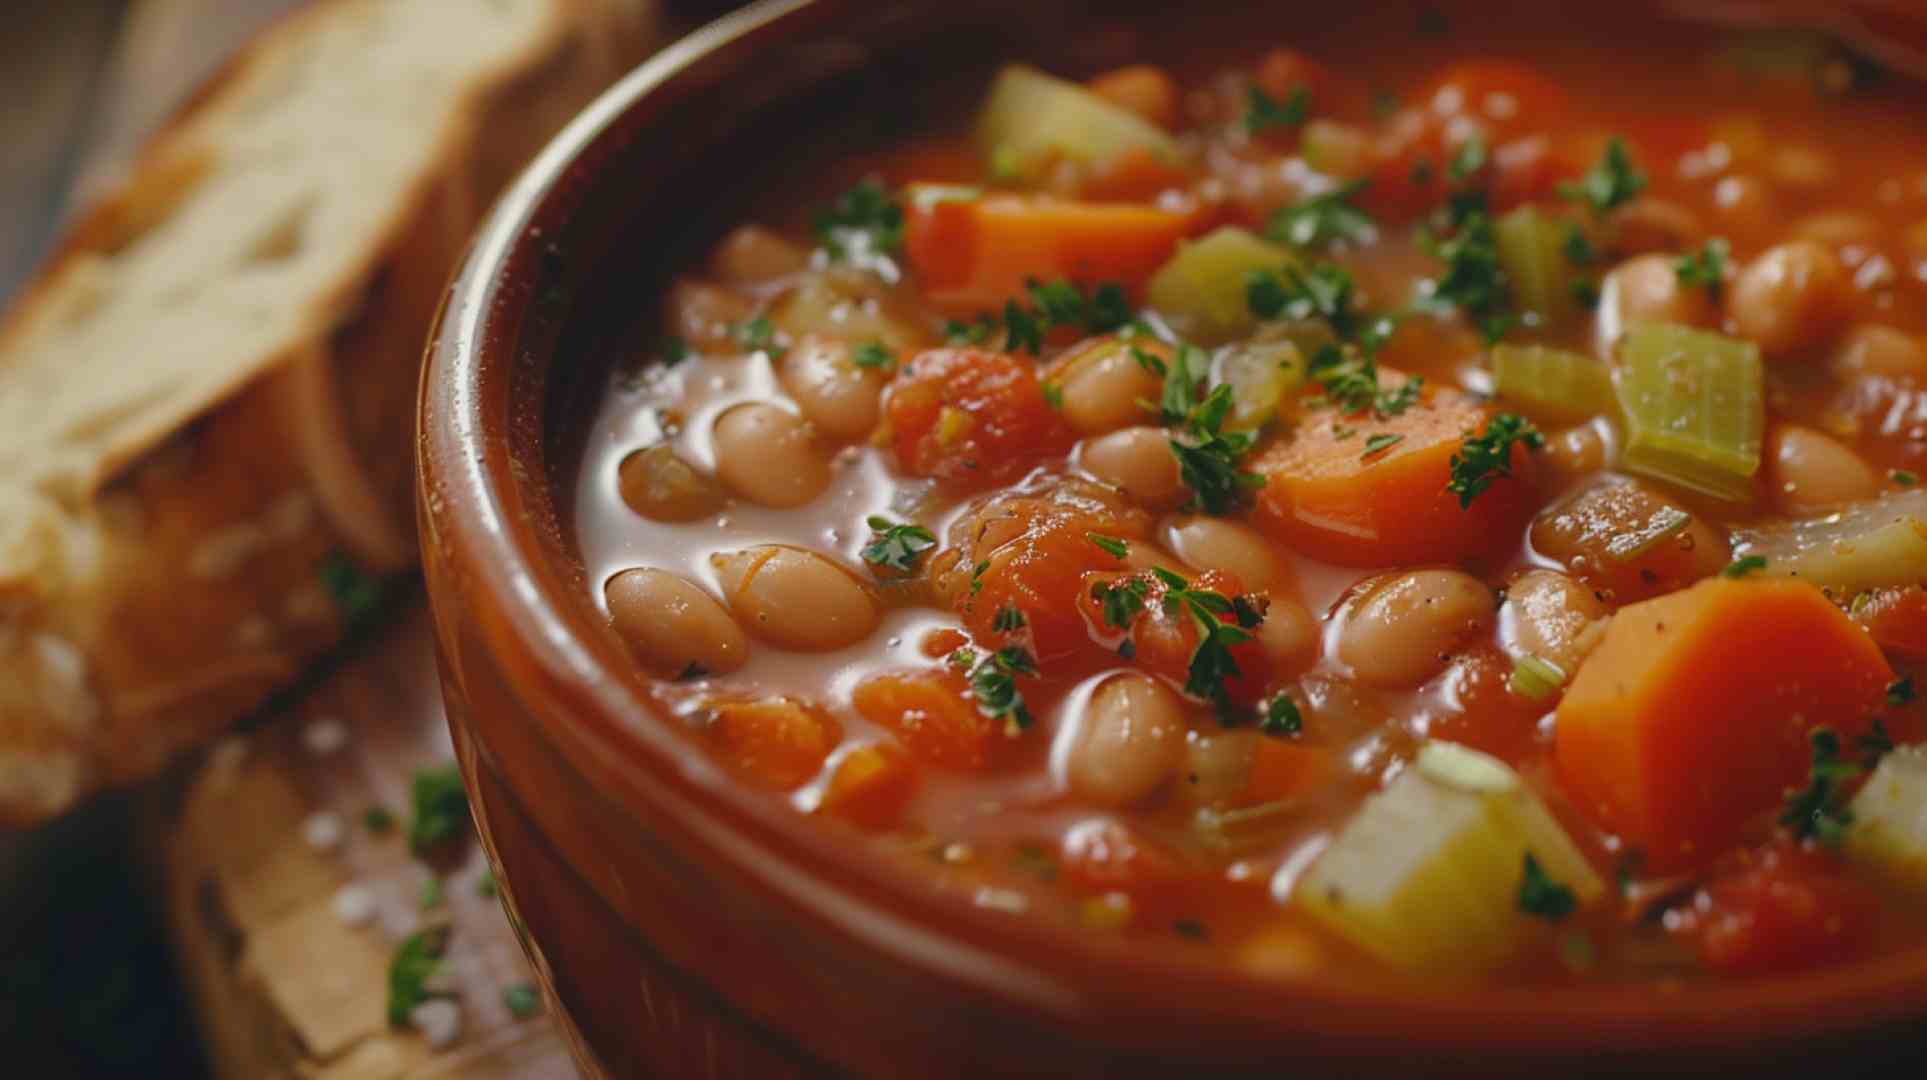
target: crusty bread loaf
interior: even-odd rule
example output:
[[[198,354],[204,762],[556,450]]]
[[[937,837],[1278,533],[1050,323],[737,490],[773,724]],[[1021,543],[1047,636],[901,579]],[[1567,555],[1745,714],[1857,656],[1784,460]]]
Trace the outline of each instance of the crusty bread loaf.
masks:
[[[413,563],[410,430],[420,348],[446,279],[493,194],[572,113],[642,54],[647,0],[316,0],[261,34],[155,138],[127,179],[94,207],[0,325],[0,822],[27,823],[61,811],[94,787],[141,777],[246,711],[343,635],[379,578]]]

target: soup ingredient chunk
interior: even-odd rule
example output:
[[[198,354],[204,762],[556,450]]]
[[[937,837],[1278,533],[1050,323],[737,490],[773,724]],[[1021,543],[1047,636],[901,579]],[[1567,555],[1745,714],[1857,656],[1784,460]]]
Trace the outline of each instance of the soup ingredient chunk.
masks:
[[[1176,773],[1184,758],[1185,725],[1182,706],[1177,696],[1157,681],[1138,675],[1120,675],[1103,682],[1092,695],[1066,759],[1066,779],[1073,792],[1099,806],[1121,808],[1137,804],[1161,788]]]
[[[998,764],[1007,739],[1004,721],[981,706],[981,699],[975,696],[971,679],[960,669],[961,663],[980,664],[985,658],[973,651],[957,665],[918,672],[886,674],[871,677],[857,686],[851,699],[857,712],[873,723],[895,732],[913,756],[938,767],[966,771],[986,771]]]
[[[884,830],[895,826],[919,781],[916,767],[901,747],[886,741],[856,747],[843,755],[836,766],[819,807],[822,812],[844,819],[866,829]]]
[[[911,475],[936,478],[955,491],[976,490],[1015,479],[1039,461],[1068,452],[1073,440],[1071,430],[1045,397],[1034,362],[1010,354],[968,349],[939,349],[919,354],[892,388],[886,409],[900,466]]]
[[[1771,522],[1739,533],[1742,553],[1765,560],[1765,573],[1795,577],[1827,590],[1844,599],[1867,590],[1912,587],[1927,582],[1927,489],[1912,488],[1869,500],[1828,515],[1801,520]]]
[[[731,767],[761,787],[777,790],[791,790],[815,776],[843,736],[840,724],[821,708],[789,697],[776,697],[757,701],[729,701],[715,705],[709,735]]]
[[[782,648],[804,651],[831,651],[856,643],[874,632],[880,616],[871,591],[854,575],[825,556],[799,548],[767,545],[710,557],[735,616],[757,636]]]
[[[1299,881],[1293,896],[1313,916],[1356,945],[1398,967],[1438,972],[1493,967],[1529,939],[1536,927],[1559,920],[1601,896],[1605,885],[1552,815],[1513,770],[1497,759],[1452,743],[1434,742],[1422,746],[1416,766],[1401,773],[1384,791],[1370,798]]]
[[[1141,88],[1146,79],[1141,73],[1130,77],[1134,86],[1125,94],[1123,71],[1089,89],[1024,65],[1012,64],[1000,71],[980,112],[976,132],[979,146],[994,171],[1025,178],[1056,157],[1094,165],[1133,151],[1144,151],[1162,159],[1176,158],[1178,144],[1155,123],[1118,101],[1146,102],[1144,111],[1161,116],[1166,110],[1162,91]]]
[[[1823,345],[1843,325],[1851,312],[1850,282],[1837,257],[1825,247],[1810,241],[1795,241],[1775,246],[1758,256],[1743,269],[1735,280],[1730,311],[1737,332],[1777,360]]]
[[[1365,683],[1388,687],[1416,686],[1445,667],[1457,647],[1471,636],[1491,626],[1495,611],[1494,593],[1482,582],[1460,571],[1434,569],[1389,576],[1369,586],[1353,603],[1339,632],[1337,655]]]
[[[718,418],[713,431],[718,476],[734,491],[761,505],[782,509],[798,507],[812,501],[828,487],[832,475],[827,459],[817,450],[810,426],[797,414],[773,404],[758,402],[735,406]]]
[[[1654,868],[1692,866],[1734,841],[1747,820],[1777,806],[1785,789],[1800,783],[1809,765],[1808,733],[1823,725],[1848,738],[1867,732],[1894,675],[1872,640],[1816,588],[1802,582],[1754,576],[1747,579],[1716,577],[1679,592],[1623,608],[1616,614],[1599,646],[1581,666],[1557,711],[1555,758],[1559,775],[1578,806],[1643,853]]]
[[[841,342],[807,335],[779,360],[779,376],[786,391],[818,431],[844,444],[863,440],[874,430],[881,416],[881,393],[885,378],[881,368],[894,355],[883,345],[868,342],[871,352],[860,352]],[[880,352],[882,360],[866,366],[859,360],[876,360]]]
[[[1531,527],[1530,539],[1533,551],[1560,564],[1566,572],[1601,592],[1604,599],[1621,604],[1669,592],[1715,573],[1730,561],[1726,540],[1711,526],[1641,482],[1623,479],[1607,479],[1592,485],[1544,511]]]
[[[1706,966],[1718,972],[1760,974],[1801,970],[1844,960],[1866,946],[1878,905],[1871,893],[1846,875],[1837,860],[1788,846],[1777,846],[1750,858],[1747,865],[1712,879],[1674,926],[1693,941]]]
[[[606,584],[605,595],[614,628],[647,667],[668,678],[728,673],[740,669],[749,657],[749,644],[744,633],[720,602],[699,586],[673,574],[657,569],[637,568],[618,573]]]
[[[1622,463],[1627,470],[1727,500],[1748,501],[1754,496],[1753,478],[1760,468],[1765,421],[1763,374],[1758,348],[1750,343],[1670,324],[1642,323],[1629,328],[1617,349],[1621,367],[1616,392],[1628,429]]]
[[[1854,858],[1878,867],[1885,873],[1916,888],[1927,888],[1927,746],[1910,746],[1887,753],[1850,805],[1851,820],[1845,836],[1846,851]]]

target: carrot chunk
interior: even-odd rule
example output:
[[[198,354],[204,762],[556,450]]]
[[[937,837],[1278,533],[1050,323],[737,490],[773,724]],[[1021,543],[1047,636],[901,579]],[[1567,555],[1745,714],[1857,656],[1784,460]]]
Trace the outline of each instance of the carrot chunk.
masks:
[[[1247,781],[1234,801],[1236,805],[1248,806],[1294,799],[1324,786],[1335,774],[1331,751],[1324,748],[1307,746],[1279,738],[1266,737],[1256,741]]]
[[[1045,398],[1035,364],[1014,356],[981,350],[940,349],[920,353],[891,390],[886,410],[900,464],[911,475],[937,478],[953,491],[975,490],[1014,479],[1042,459],[1066,453],[1075,439],[1069,427]]]
[[[858,713],[871,722],[895,732],[913,756],[936,766],[967,771],[986,771],[994,766],[1006,741],[1001,721],[984,715],[968,695],[968,685],[961,674],[948,668],[875,676],[859,684],[853,694],[853,704]]]
[[[880,830],[894,827],[900,819],[904,807],[915,790],[918,779],[916,767],[902,749],[890,743],[876,743],[855,748],[843,756],[837,765],[824,792],[820,808],[823,812],[849,821],[865,829]]]
[[[1713,578],[1685,590],[1623,608],[1613,619],[1598,649],[1582,664],[1556,713],[1555,759],[1559,775],[1578,807],[1645,852],[1648,864],[1659,869],[1688,866],[1713,855],[1737,838],[1748,819],[1776,807],[1785,790],[1799,783],[1810,765],[1809,733],[1824,725],[1848,739],[1869,729],[1893,674],[1872,640],[1810,584],[1784,579],[1740,580]]]
[[[757,785],[775,790],[791,790],[817,775],[843,735],[837,721],[819,708],[785,696],[757,701],[731,701],[715,705],[715,720],[709,734],[730,766]]]
[[[1773,847],[1753,859],[1752,864],[1714,878],[1699,894],[1675,929],[1692,940],[1705,964],[1717,971],[1736,974],[1760,974],[1801,970],[1845,960],[1866,948],[1878,909],[1878,899],[1848,876],[1840,861],[1790,847]]]
[[[1027,281],[1065,278],[1087,286],[1112,281],[1133,290],[1168,258],[1180,240],[1195,232],[1201,220],[1191,213],[1138,204],[1069,201],[1040,196],[1000,194],[961,198],[913,184],[907,198],[905,253],[927,297],[938,309],[959,317],[1001,308],[1007,300],[1024,296]]]
[[[1856,601],[1853,610],[1855,620],[1865,627],[1879,645],[1893,655],[1927,662],[1927,587],[1913,587],[1883,589],[1869,593],[1864,601]]]
[[[1348,417],[1329,412],[1309,412],[1295,433],[1261,452],[1252,469],[1267,481],[1257,497],[1257,520],[1287,546],[1308,555],[1345,566],[1374,566],[1456,561],[1488,553],[1513,541],[1531,506],[1530,462],[1525,448],[1512,446],[1511,476],[1498,478],[1466,507],[1446,488],[1452,477],[1451,462],[1468,434],[1483,430],[1492,412],[1465,395],[1427,389],[1420,401],[1394,417]],[[1381,367],[1381,380],[1392,373]]]
[[[1094,572],[1086,574],[1078,592],[1078,605],[1089,628],[1089,637],[1131,658],[1135,665],[1183,690],[1192,678],[1192,666],[1201,636],[1196,614],[1184,606],[1167,603],[1172,588],[1148,570],[1129,573]],[[1236,671],[1224,673],[1215,685],[1227,703],[1245,707],[1254,706],[1271,680],[1271,666],[1262,646],[1254,636],[1223,648]],[[1211,570],[1188,582],[1190,590],[1211,592],[1256,612],[1264,606],[1262,597],[1246,595],[1241,582],[1228,572]],[[1117,626],[1113,620],[1119,612],[1112,591],[1126,591],[1140,599],[1130,608],[1126,626]],[[1236,606],[1213,616],[1222,624],[1239,626]]]

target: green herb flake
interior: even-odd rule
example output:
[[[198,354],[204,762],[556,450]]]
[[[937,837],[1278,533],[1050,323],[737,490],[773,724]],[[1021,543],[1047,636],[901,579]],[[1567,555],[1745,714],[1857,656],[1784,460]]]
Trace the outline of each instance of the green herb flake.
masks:
[[[1561,249],[1568,262],[1575,266],[1583,267],[1592,265],[1597,257],[1596,248],[1577,222],[1569,222]]]
[[[383,835],[392,831],[396,823],[395,814],[385,806],[377,804],[368,806],[363,812],[362,821],[365,829],[372,834]]]
[[[411,801],[412,813],[408,831],[409,848],[417,855],[426,854],[462,836],[469,826],[469,804],[458,767],[452,763],[444,766],[415,769],[411,779]]]
[[[787,350],[777,342],[774,324],[765,316],[758,316],[735,327],[733,336],[742,347],[751,352],[765,352],[772,361],[780,358]]]
[[[364,572],[352,557],[343,552],[335,551],[324,557],[317,566],[316,573],[322,587],[333,603],[345,631],[351,635],[367,628],[384,605],[386,590],[381,580]]]
[[[1550,878],[1532,853],[1526,852],[1523,862],[1523,876],[1517,896],[1518,907],[1522,912],[1553,922],[1559,922],[1577,909],[1577,897],[1571,888]]]
[[[477,896],[486,899],[494,899],[498,894],[498,885],[492,868],[485,868],[475,883],[475,892]]]
[[[851,361],[856,367],[892,373],[897,369],[898,361],[896,354],[879,341],[861,343],[852,351]]]
[[[527,1019],[537,1014],[541,1009],[541,998],[536,987],[528,983],[517,983],[505,987],[502,992],[502,1002],[515,1019]]]
[[[935,536],[923,526],[912,523],[894,523],[880,516],[872,515],[865,520],[876,538],[861,550],[860,557],[870,564],[903,573],[913,572],[921,555],[938,544]]]
[[[1747,555],[1734,560],[1725,566],[1720,572],[1722,576],[1731,579],[1741,579],[1763,569],[1768,565],[1766,560],[1763,556],[1753,555]]]
[[[1313,196],[1276,211],[1268,221],[1265,232],[1267,239],[1299,249],[1321,248],[1337,242],[1354,242],[1369,238],[1375,226],[1373,219],[1352,200],[1370,185],[1368,180],[1357,180],[1325,193]]]
[[[1173,931],[1181,937],[1195,941],[1203,941],[1209,938],[1208,926],[1199,920],[1187,918],[1182,918],[1174,921],[1172,925]]]
[[[1020,609],[1013,605],[1006,605],[998,610],[993,617],[992,628],[994,632],[1003,633],[1012,633],[1023,628],[1026,624],[1026,620]]]
[[[1052,382],[1047,382],[1042,384],[1041,388],[1043,396],[1048,407],[1054,411],[1061,412],[1063,407],[1063,390],[1059,384]]]
[[[979,712],[990,719],[1004,721],[1006,735],[1014,737],[1032,725],[1033,718],[1015,681],[1018,676],[1035,676],[1037,672],[1035,661],[1026,650],[1014,646],[997,650],[979,659],[969,676],[972,693],[976,700]]]
[[[1006,338],[1006,348],[1012,351],[1024,350],[1040,356],[1047,326],[1037,314],[1021,306],[1014,300],[1006,300],[1003,316]]]
[[[1544,438],[1529,421],[1514,413],[1501,413],[1490,418],[1482,435],[1465,435],[1459,451],[1449,458],[1450,479],[1445,489],[1457,495],[1462,509],[1469,507],[1475,498],[1486,490],[1497,480],[1512,475],[1511,456],[1514,445],[1519,444],[1536,451],[1544,447]]]
[[[1600,162],[1576,182],[1561,184],[1557,191],[1562,198],[1587,204],[1597,214],[1604,214],[1634,199],[1647,185],[1647,179],[1635,166],[1623,140],[1616,136],[1608,141]]]
[[[1303,124],[1309,115],[1310,95],[1306,87],[1294,87],[1281,104],[1259,87],[1254,85],[1248,89],[1246,109],[1243,118],[1243,125],[1246,131],[1253,134],[1282,127],[1295,127]]]
[[[1368,458],[1397,444],[1405,438],[1403,434],[1382,432],[1370,436],[1366,439],[1364,452],[1360,459]]]
[[[658,340],[654,353],[663,367],[673,367],[685,361],[690,356],[690,349],[685,339],[674,335],[667,335]]]
[[[1710,238],[1698,251],[1680,256],[1673,264],[1677,279],[1682,286],[1704,288],[1709,295],[1717,299],[1722,289],[1730,250],[1728,242],[1722,237]]]
[[[1475,133],[1464,140],[1454,152],[1448,164],[1447,173],[1450,180],[1461,184],[1478,173],[1488,164],[1489,154],[1487,145],[1483,138]]]
[[[1280,693],[1270,699],[1265,706],[1259,727],[1262,732],[1268,735],[1295,735],[1301,733],[1303,726],[1302,712],[1296,702],[1286,694]]]
[[[1919,482],[1918,475],[1910,470],[1900,469],[1894,469],[1889,472],[1889,479],[1897,485],[1904,488],[1916,486]]]
[[[1866,765],[1842,759],[1840,738],[1828,728],[1815,728],[1809,736],[1812,757],[1807,785],[1789,793],[1778,823],[1789,828],[1796,839],[1811,839],[1827,847],[1837,847],[1854,818],[1846,803],[1847,790],[1851,783],[1871,767],[1876,754],[1869,753],[1870,761]]]
[[[947,320],[943,327],[943,333],[947,343],[953,345],[968,345],[981,346],[987,344],[998,328],[996,321],[992,316],[986,314],[969,323],[958,320]]]
[[[979,594],[984,586],[983,575],[990,567],[990,562],[987,558],[975,564],[972,569],[969,590],[972,596]]]
[[[432,990],[430,985],[440,968],[451,932],[448,926],[437,926],[425,929],[406,938],[397,948],[390,961],[388,972],[387,1020],[391,1027],[408,1027],[412,1013],[420,1005],[430,1000],[453,997],[448,992]]]
[[[1128,556],[1128,544],[1125,540],[1087,531],[1086,536],[1093,544],[1114,558],[1123,559]]]
[[[1896,680],[1888,685],[1885,692],[1886,702],[1893,707],[1902,707],[1914,700],[1915,696],[1915,690],[1912,677],[1908,676]]]
[[[904,216],[901,206],[896,203],[882,185],[872,180],[866,180],[846,191],[828,207],[816,212],[813,218],[813,229],[819,244],[835,260],[849,260],[865,254],[889,255],[901,251],[904,234]]]
[[[1193,588],[1183,577],[1165,569],[1153,567],[1150,573],[1167,589],[1159,602],[1167,614],[1187,613],[1198,632],[1198,642],[1189,661],[1184,692],[1199,699],[1219,703],[1225,701],[1225,682],[1242,674],[1230,650],[1233,646],[1252,640],[1251,627],[1224,621],[1222,616],[1238,611],[1232,600],[1215,591]]]
[[[421,910],[426,911],[441,907],[444,902],[444,888],[441,879],[435,876],[430,876],[422,880],[418,893],[418,903]]]
[[[1128,630],[1136,617],[1144,610],[1148,586],[1142,578],[1134,577],[1115,584],[1103,583],[1094,586],[1093,595],[1100,603],[1105,624],[1121,630]]]

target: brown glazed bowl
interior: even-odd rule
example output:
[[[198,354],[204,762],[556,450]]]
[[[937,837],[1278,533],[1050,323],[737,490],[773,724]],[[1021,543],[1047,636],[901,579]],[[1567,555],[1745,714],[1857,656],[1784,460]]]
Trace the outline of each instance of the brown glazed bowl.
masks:
[[[612,1076],[1092,1076],[1222,1074],[1579,1071],[1624,1067],[1656,1072],[1920,1058],[1927,1003],[1927,954],[1894,955],[1840,971],[1662,993],[1646,988],[1540,989],[1391,983],[1343,972],[1312,982],[1267,981],[1170,950],[1091,939],[975,907],[903,876],[850,837],[726,780],[650,707],[643,683],[595,607],[568,543],[570,423],[609,370],[597,358],[729,221],[750,215],[749,196],[808,165],[807,141],[890,138],[914,89],[957,74],[967,85],[998,57],[1037,56],[1094,24],[1081,6],[1050,1],[768,0],[676,44],[607,93],[552,144],[497,208],[452,289],[429,353],[420,409],[421,529],[450,722],[482,839],[501,879],[513,921],[587,1073]],[[1887,47],[1922,26],[1895,2],[1882,5]],[[1721,5],[1749,18],[1765,4]]]

